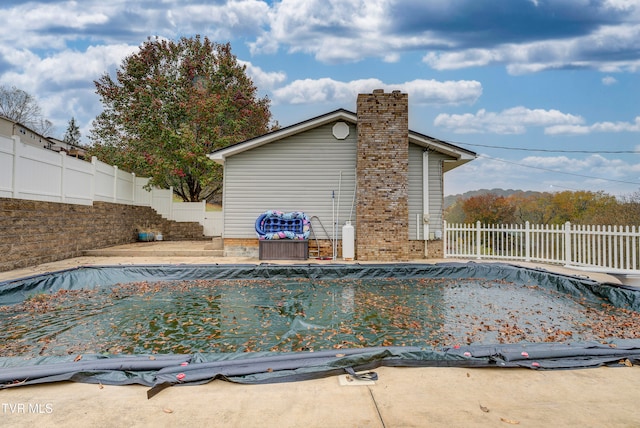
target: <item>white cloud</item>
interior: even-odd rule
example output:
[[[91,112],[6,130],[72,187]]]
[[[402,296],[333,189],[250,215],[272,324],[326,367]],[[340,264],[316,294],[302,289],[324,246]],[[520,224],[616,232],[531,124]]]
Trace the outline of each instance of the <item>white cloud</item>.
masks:
[[[245,65],[247,74],[252,78],[254,84],[261,90],[269,90],[282,83],[286,80],[286,73],[280,71],[276,72],[267,72],[250,62],[237,59],[240,65]]]
[[[480,67],[495,64],[506,64],[509,73],[515,75],[569,67],[597,69],[604,72],[637,72],[640,68],[640,59],[616,59],[602,60],[603,55],[614,58],[616,52],[634,51],[640,36],[640,24],[626,25],[608,26],[602,27],[590,34],[569,39],[548,40],[518,44],[505,44],[483,49],[470,49],[448,52],[429,52],[423,58],[423,62],[437,70],[452,70],[473,67]]]
[[[613,85],[613,84],[617,83],[617,81],[614,77],[610,76],[606,76],[602,78],[602,83],[607,86]]]
[[[79,122],[83,136],[88,135],[89,122],[99,113],[100,107],[92,82],[100,78],[102,74],[120,64],[125,57],[137,50],[139,46],[121,45],[91,46],[83,52],[67,49],[44,58],[24,50],[16,50],[5,46],[0,48],[0,55],[11,64],[12,70],[1,75],[0,84],[15,86],[35,96],[44,116],[55,124],[57,136],[61,137],[69,120],[73,115]]]
[[[274,102],[294,104],[308,104],[334,102],[353,103],[359,93],[369,93],[375,89],[383,89],[387,91],[400,90],[409,94],[409,102],[417,104],[446,105],[467,103],[472,104],[482,95],[482,85],[476,81],[448,81],[442,82],[434,80],[423,80],[419,79],[407,82],[395,84],[385,83],[378,79],[363,79],[343,82],[328,78],[312,79],[297,80],[283,87],[273,90]]]
[[[442,37],[437,37],[429,32],[411,33],[397,33],[393,27],[394,18],[390,16],[390,10],[395,1],[389,0],[284,0],[274,5],[269,14],[269,28],[249,45],[253,54],[267,54],[275,53],[283,46],[291,53],[301,52],[312,55],[319,61],[327,63],[355,62],[368,57],[379,58],[386,62],[397,62],[402,52],[413,49],[422,49],[428,45],[439,46],[454,44]]]
[[[459,194],[469,189],[468,182],[474,182],[474,189],[491,188],[516,189],[540,191],[568,190],[585,190],[598,191],[603,190],[610,194],[617,195],[629,194],[637,190],[638,175],[640,174],[640,163],[632,163],[622,159],[609,159],[597,154],[590,155],[584,158],[564,156],[528,156],[518,160],[510,160],[494,158],[481,154],[477,159],[463,167],[447,173],[445,177],[445,194]],[[630,183],[622,183],[610,180],[620,180]]]
[[[206,35],[215,40],[226,39],[243,35],[254,36],[260,33],[262,27],[268,24],[270,7],[266,2],[258,0],[238,0],[215,4],[184,4],[176,3],[170,10],[170,18],[173,25],[181,34],[192,32],[197,33],[197,28],[207,28]]]
[[[620,159],[609,159],[599,154],[592,154],[584,158],[572,158],[565,156],[546,157],[542,156],[533,156],[525,157],[518,163],[536,168],[543,168],[561,172],[591,176],[594,178],[611,179],[609,180],[623,179],[632,175],[636,175],[640,169],[640,164],[632,164]]]
[[[591,125],[579,125],[573,126],[561,125],[551,126],[545,129],[545,134],[552,135],[581,135],[599,132],[608,132],[612,133],[625,132],[640,132],[640,116],[637,116],[633,122],[597,122]]]
[[[484,133],[507,134],[521,134],[526,132],[527,127],[547,127],[557,125],[578,125],[584,122],[583,117],[564,113],[554,109],[549,110],[539,109],[530,109],[520,106],[497,112],[487,112],[484,108],[474,114],[470,113],[462,114],[439,114],[434,121],[434,125],[448,129],[456,133]]]
[[[2,82],[14,82],[11,84],[30,92],[48,92],[48,86],[62,87],[74,86],[76,82],[82,82],[83,85],[97,79],[107,70],[122,62],[124,57],[136,51],[138,46],[123,45],[91,46],[84,53],[72,50],[63,50],[45,58],[41,58],[34,54],[27,54],[23,51],[8,50],[4,52],[14,68],[14,72],[8,72],[2,75]]]

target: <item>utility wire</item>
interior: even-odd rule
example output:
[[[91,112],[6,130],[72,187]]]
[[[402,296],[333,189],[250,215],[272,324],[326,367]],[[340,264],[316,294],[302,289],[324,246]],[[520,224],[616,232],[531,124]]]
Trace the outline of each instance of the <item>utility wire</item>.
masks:
[[[527,165],[501,159],[491,157],[484,155],[478,155],[479,158],[489,159],[518,166],[523,167],[545,171],[554,173],[575,176],[585,178],[595,179],[612,182],[627,184],[640,185],[640,182],[636,182],[604,178],[600,177],[586,175],[562,171],[541,167]]]
[[[452,142],[447,141],[448,143],[460,146],[467,146],[480,147],[500,149],[508,150],[512,150],[532,152],[540,152],[563,153],[572,153],[595,154],[599,154],[603,153],[608,154],[640,154],[640,151],[634,150],[621,150],[617,151],[603,150],[594,151],[584,150],[572,150],[550,149],[520,148],[489,145],[477,144],[464,143]]]

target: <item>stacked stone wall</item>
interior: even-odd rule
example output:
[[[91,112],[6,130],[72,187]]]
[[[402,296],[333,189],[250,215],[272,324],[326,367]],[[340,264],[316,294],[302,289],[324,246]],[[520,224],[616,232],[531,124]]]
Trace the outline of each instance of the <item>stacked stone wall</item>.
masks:
[[[81,256],[87,250],[135,242],[137,238],[137,227],[147,227],[152,230],[162,232],[163,239],[176,241],[205,239],[202,226],[196,222],[182,223],[166,220],[149,207],[142,207],[100,202],[96,202],[91,206],[14,199],[0,198],[0,272]]]

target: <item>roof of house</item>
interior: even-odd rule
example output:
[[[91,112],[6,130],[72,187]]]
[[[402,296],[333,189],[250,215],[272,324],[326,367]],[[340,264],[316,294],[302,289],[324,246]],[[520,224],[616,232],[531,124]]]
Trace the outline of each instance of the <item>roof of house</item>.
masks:
[[[330,123],[340,120],[354,124],[358,123],[356,113],[343,109],[338,109],[328,113],[255,137],[212,152],[207,156],[211,159],[220,164],[224,164],[226,158],[261,146]],[[409,140],[410,142],[428,149],[448,155],[455,159],[446,163],[443,169],[445,172],[470,161],[476,158],[476,153],[438,139],[416,132],[409,130]]]

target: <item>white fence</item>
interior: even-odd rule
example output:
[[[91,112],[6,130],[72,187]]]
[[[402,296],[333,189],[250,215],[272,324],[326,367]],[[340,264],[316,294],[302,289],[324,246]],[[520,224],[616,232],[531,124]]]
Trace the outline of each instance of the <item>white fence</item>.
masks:
[[[55,202],[84,205],[92,205],[94,201],[99,201],[142,206],[150,206],[167,219],[182,222],[198,222],[203,225],[205,236],[222,236],[222,212],[207,212],[205,203],[190,203],[174,202],[172,189],[145,189],[149,180],[118,169],[94,158],[89,162],[66,156],[64,152],[59,153],[22,143],[18,135],[11,138],[0,135],[0,197]]]
[[[450,224],[444,222],[444,257],[451,258],[503,259],[508,260],[535,261],[601,269],[606,270],[640,271],[640,229],[635,226],[603,226],[573,225],[568,222],[562,225],[532,225],[528,223],[521,225],[482,225],[479,221],[475,224]]]

